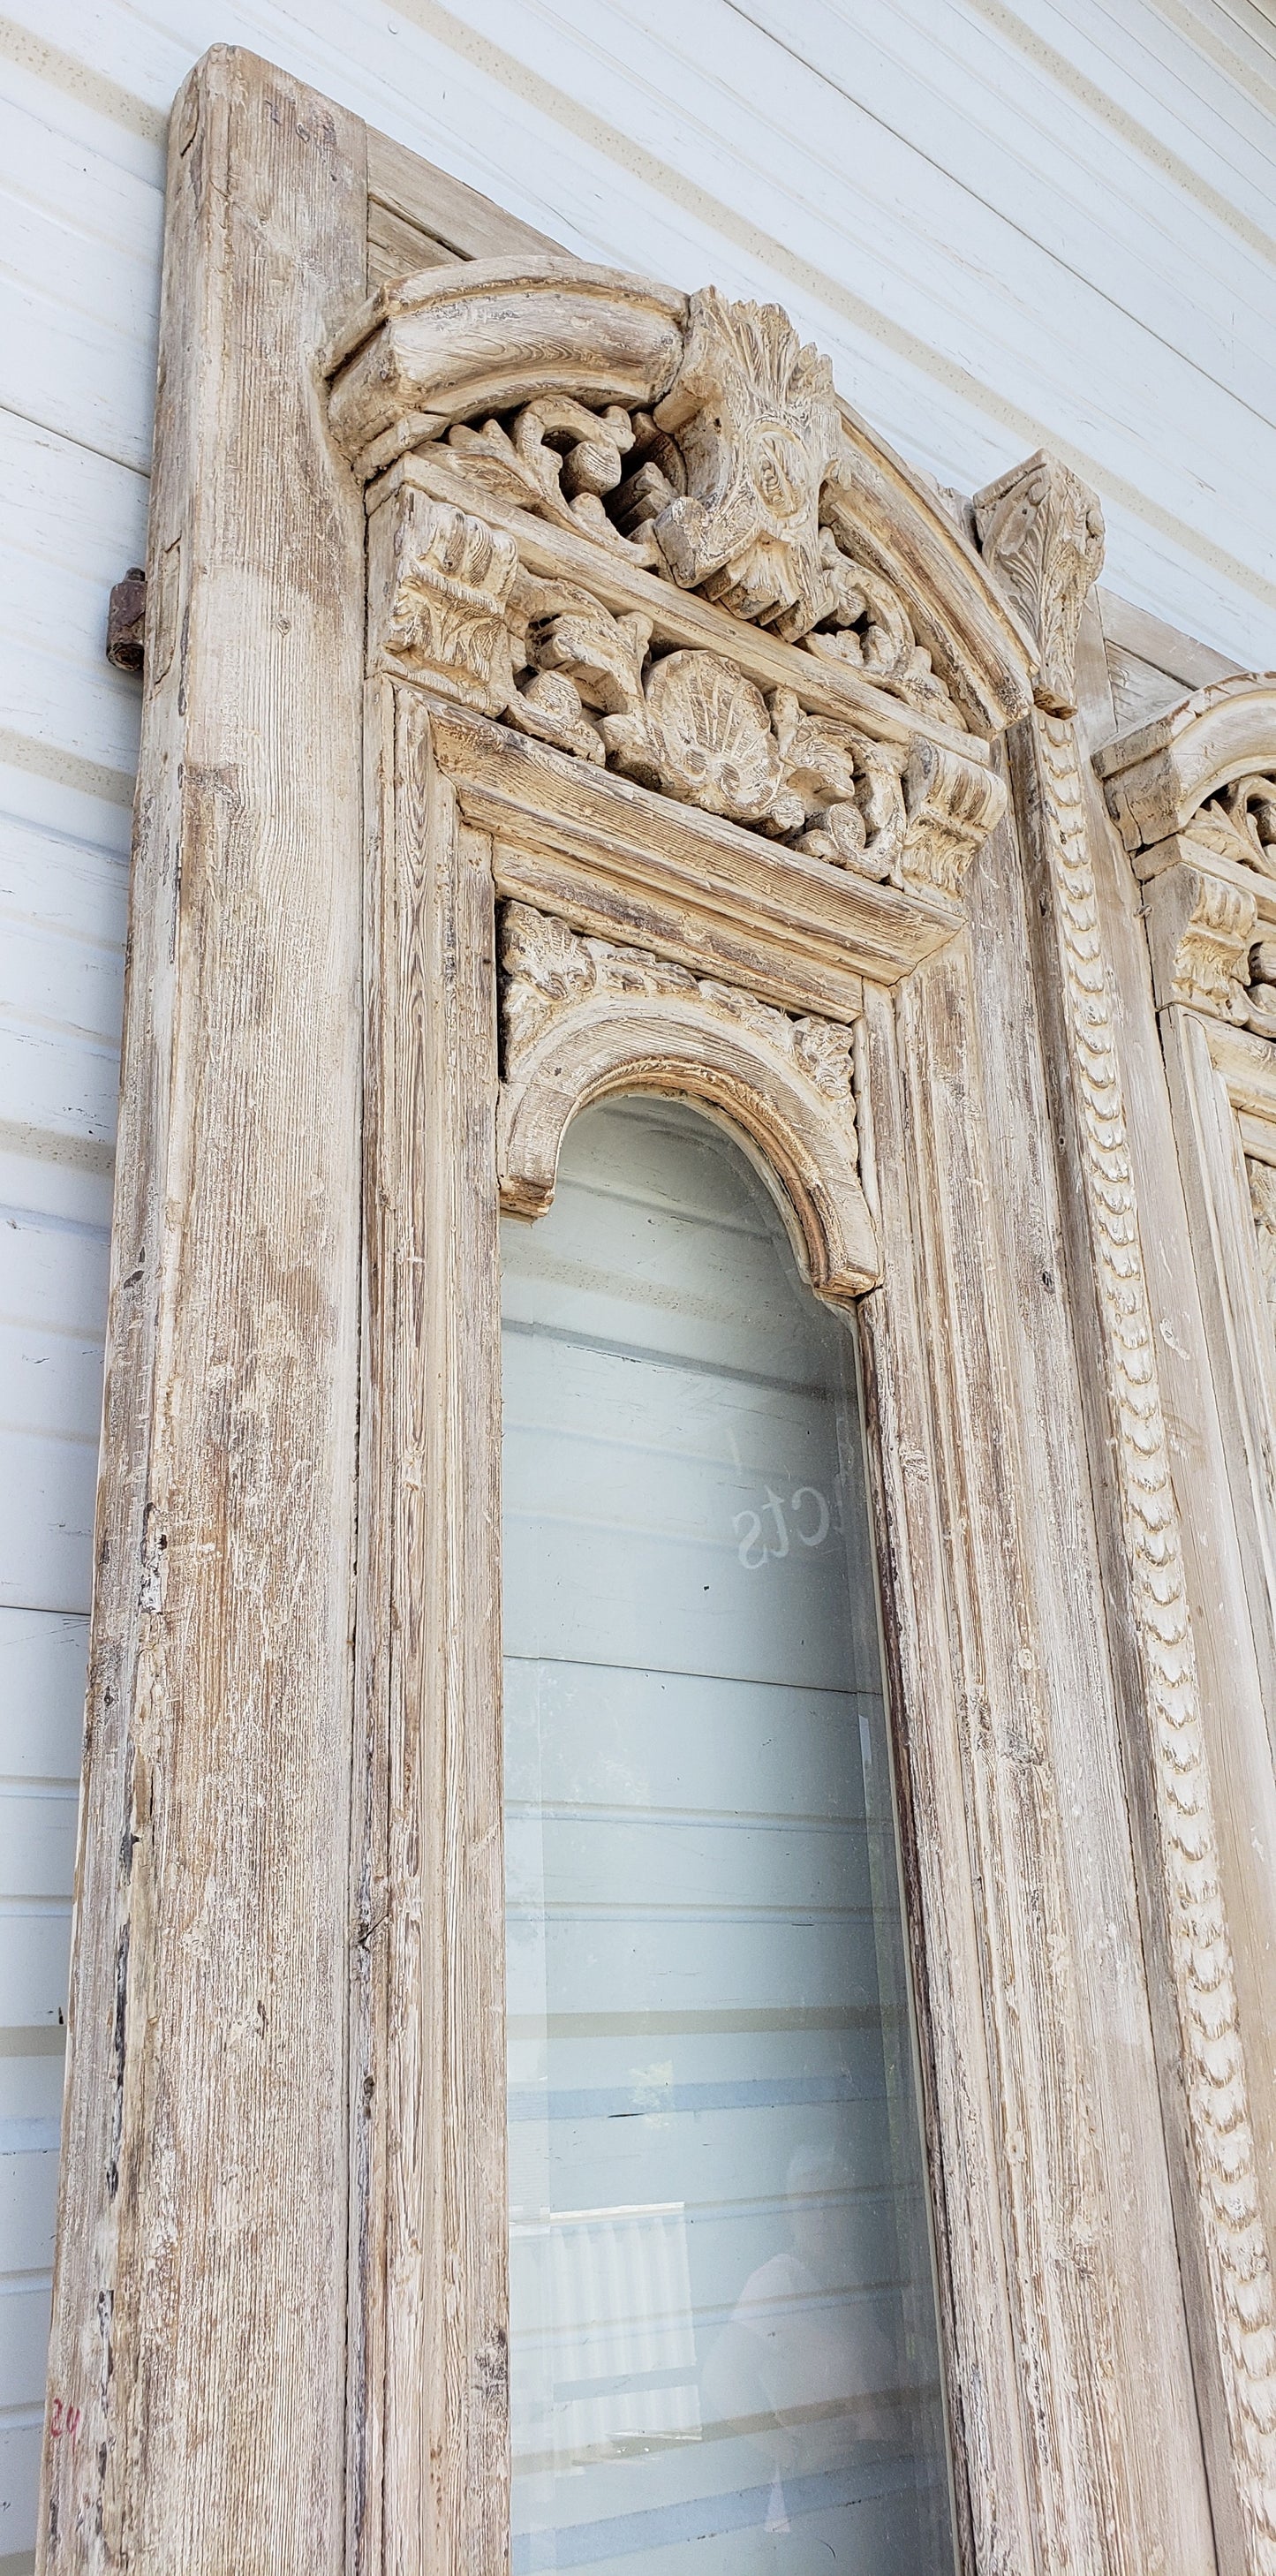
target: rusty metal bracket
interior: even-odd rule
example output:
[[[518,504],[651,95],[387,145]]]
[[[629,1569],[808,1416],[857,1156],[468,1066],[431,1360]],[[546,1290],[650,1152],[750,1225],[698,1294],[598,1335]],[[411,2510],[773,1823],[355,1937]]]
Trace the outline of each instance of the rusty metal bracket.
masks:
[[[146,582],[144,569],[134,566],[111,589],[108,608],[105,656],[116,668],[132,673],[140,673],[143,667]]]

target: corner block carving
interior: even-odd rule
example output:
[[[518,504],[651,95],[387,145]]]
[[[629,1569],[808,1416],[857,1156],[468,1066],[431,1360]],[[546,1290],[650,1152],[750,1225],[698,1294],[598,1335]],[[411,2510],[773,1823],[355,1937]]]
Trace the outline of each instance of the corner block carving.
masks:
[[[1245,886],[1187,862],[1161,872],[1148,883],[1144,897],[1157,1005],[1180,1002],[1242,1025],[1250,1019],[1249,960],[1258,915],[1255,897]]]
[[[390,597],[384,641],[386,653],[442,694],[485,712],[498,713],[508,698],[512,684],[507,604],[519,564],[513,540],[459,509],[413,493],[396,530],[396,575]]]

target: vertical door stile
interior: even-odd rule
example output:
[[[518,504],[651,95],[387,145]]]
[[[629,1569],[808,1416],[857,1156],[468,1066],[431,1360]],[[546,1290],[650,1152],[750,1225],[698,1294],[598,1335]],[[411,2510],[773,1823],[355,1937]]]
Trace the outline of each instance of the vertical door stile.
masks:
[[[358,1354],[359,796],[364,525],[357,486],[328,438],[316,360],[364,286],[365,130],[358,119],[247,53],[217,47],[188,77],[173,113],[149,552],[146,694],[139,784],[66,2116],[39,2562],[49,2575],[139,2565],[161,2576],[210,2576],[227,2565],[227,2534],[250,2534],[246,2558],[287,2576],[335,2563],[341,2551],[346,2307],[348,1826]]]
[[[382,2304],[383,2351],[370,2351],[366,2428],[356,2424],[355,2565],[401,2575],[500,2567],[507,2547],[506,2261],[500,1767],[499,1472],[499,1270],[495,1152],[496,1042],[493,896],[488,842],[459,824],[454,794],[431,764],[428,709],[414,690],[375,690],[388,774],[373,788],[384,828],[372,1083],[380,1086],[368,1196],[376,1240],[364,1476],[369,1746],[385,1743],[385,1854],[369,1867],[368,1939],[376,1962],[364,2097],[371,2130],[368,2242],[384,2231],[384,2279],[373,2259],[370,2298]]]

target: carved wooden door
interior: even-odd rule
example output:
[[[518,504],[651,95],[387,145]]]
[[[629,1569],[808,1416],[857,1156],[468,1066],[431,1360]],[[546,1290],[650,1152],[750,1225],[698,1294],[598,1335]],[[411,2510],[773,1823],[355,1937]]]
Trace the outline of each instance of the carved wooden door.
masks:
[[[939,494],[872,435],[782,312],[575,263],[251,56],[219,50],[191,74],[174,117],[124,1106],[52,2391],[81,2410],[77,2445],[49,2443],[44,2568],[496,2576],[510,2555],[500,1500],[500,1222],[546,1219],[563,1153],[645,1116],[716,1120],[745,1154],[807,1285],[859,1337],[957,2548],[968,2571],[1268,2569],[1276,2470],[1265,2180],[1228,1924],[1072,700],[1077,623],[1103,544],[1099,508],[1060,464],[1036,456],[966,505]]]

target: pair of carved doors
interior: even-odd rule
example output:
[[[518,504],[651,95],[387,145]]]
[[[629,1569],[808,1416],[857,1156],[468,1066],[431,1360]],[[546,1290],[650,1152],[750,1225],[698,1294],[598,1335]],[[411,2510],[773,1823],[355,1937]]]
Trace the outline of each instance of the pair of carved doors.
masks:
[[[44,2568],[494,2573],[509,2561],[501,1816],[499,1215],[545,1211],[570,1122],[613,1094],[697,1102],[747,1145],[816,1296],[858,1319],[959,2553],[972,2572],[1276,2567],[1276,2365],[1269,2270],[1268,1972],[1243,1816],[1194,1616],[1200,1587],[1161,1390],[1162,1303],[1146,1266],[1125,1064],[1145,1003],[1140,928],[1115,950],[1103,910],[1119,851],[1076,723],[1078,630],[1103,549],[1099,507],[1063,466],[1038,456],[965,505],[928,488],[851,413],[782,313],[573,263],[269,66],[218,50],[190,76],[173,118],[132,938],[42,2556]]]

